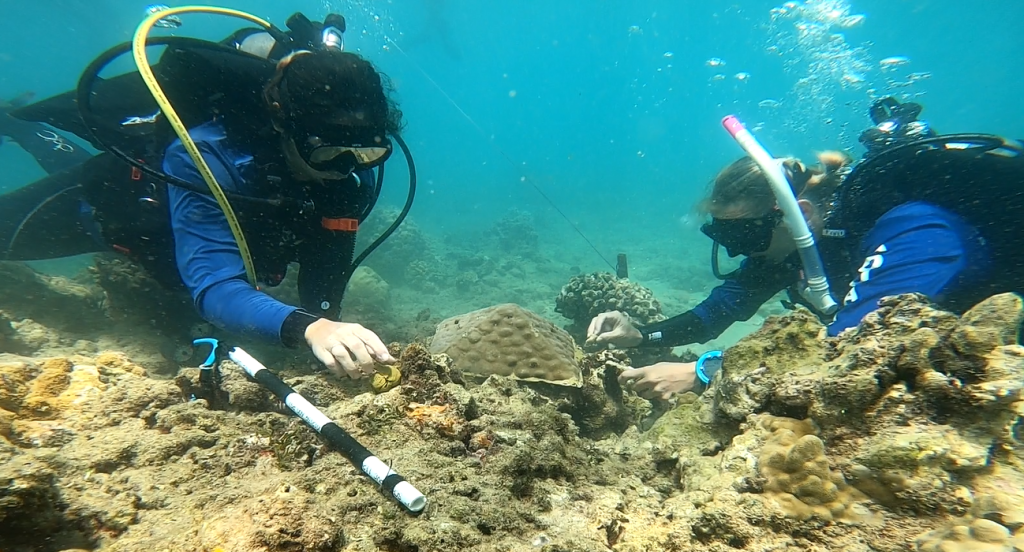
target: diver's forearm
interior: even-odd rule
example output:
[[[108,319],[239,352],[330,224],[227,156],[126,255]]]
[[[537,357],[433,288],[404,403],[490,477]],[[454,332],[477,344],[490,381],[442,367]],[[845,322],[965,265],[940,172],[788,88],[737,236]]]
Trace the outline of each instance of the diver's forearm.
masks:
[[[637,347],[671,347],[706,341],[712,339],[702,319],[690,310],[675,317],[639,328],[643,340]]]
[[[281,341],[284,322],[296,307],[283,303],[264,293],[256,290],[243,279],[232,279],[214,285],[204,292],[197,306],[200,315],[209,322],[220,328],[237,333],[256,336],[269,341]]]

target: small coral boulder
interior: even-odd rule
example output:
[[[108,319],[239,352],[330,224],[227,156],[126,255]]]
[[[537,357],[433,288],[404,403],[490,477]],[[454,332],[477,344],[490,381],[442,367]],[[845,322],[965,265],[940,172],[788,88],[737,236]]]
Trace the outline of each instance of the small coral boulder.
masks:
[[[440,323],[431,343],[430,350],[432,354],[447,353],[454,361],[454,367],[466,373],[484,376],[495,374],[527,381],[542,381],[578,387],[581,383],[581,370],[576,360],[576,349],[573,340],[567,333],[541,317],[514,304],[501,304],[450,318]]]

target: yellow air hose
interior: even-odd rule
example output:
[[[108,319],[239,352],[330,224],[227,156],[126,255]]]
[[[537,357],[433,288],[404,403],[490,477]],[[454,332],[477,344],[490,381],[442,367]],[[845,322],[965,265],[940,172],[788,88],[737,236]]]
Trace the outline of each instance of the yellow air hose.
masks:
[[[247,20],[268,29],[272,28],[271,23],[250,14],[232,9],[204,6],[184,6],[155,12],[146,18],[137,28],[133,40],[133,56],[139,72],[161,110],[193,161],[224,214],[240,252],[248,279],[251,285],[258,288],[256,272],[248,246],[237,218],[228,200],[198,148],[157,81],[149,63],[146,51],[146,41],[151,30],[158,21],[169,16],[187,13],[205,13],[232,16]]]

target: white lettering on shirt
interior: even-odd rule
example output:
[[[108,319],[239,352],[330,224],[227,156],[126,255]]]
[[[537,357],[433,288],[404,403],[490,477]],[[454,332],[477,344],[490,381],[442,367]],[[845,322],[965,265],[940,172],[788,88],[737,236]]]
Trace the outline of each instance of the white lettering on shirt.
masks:
[[[850,283],[850,290],[844,300],[844,304],[848,304],[858,301],[858,296],[856,288],[858,282],[866,282],[870,280],[872,271],[882,267],[884,263],[884,258],[883,253],[887,252],[887,248],[883,243],[875,251],[873,255],[868,256],[858,270],[859,275],[855,280]]]

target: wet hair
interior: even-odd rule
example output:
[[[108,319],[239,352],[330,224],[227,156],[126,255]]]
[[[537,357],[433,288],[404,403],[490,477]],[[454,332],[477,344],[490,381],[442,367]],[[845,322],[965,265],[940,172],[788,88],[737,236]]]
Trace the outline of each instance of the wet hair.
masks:
[[[278,64],[276,73],[264,90],[264,97],[274,110],[279,121],[296,126],[314,126],[333,121],[343,124],[345,119],[355,118],[366,121],[369,125],[391,133],[398,133],[403,126],[402,113],[393,97],[394,89],[389,78],[374,67],[372,63],[357,54],[333,50],[298,51],[285,57]]]
[[[776,206],[777,201],[769,183],[759,165],[751,157],[747,156],[735,161],[719,173],[714,180],[710,194],[698,206],[699,211],[715,216],[729,210],[738,210],[753,216],[764,216]],[[783,166],[791,188],[798,198],[808,200],[817,205],[821,205],[830,197],[841,182],[846,169],[853,159],[845,153],[834,151],[826,151],[818,154],[819,166],[810,169],[794,158],[783,159]]]

